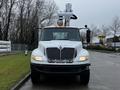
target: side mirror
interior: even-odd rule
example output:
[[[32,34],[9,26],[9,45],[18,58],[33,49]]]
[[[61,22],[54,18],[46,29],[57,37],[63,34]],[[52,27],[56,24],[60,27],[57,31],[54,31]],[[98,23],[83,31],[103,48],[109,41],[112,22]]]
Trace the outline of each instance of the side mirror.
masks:
[[[87,44],[89,44],[91,40],[91,32],[87,25],[85,25],[84,28],[79,28],[79,30],[85,29],[86,31],[87,29],[86,34],[86,38]]]
[[[91,39],[91,32],[89,28],[86,32],[86,40],[88,44],[90,43]]]

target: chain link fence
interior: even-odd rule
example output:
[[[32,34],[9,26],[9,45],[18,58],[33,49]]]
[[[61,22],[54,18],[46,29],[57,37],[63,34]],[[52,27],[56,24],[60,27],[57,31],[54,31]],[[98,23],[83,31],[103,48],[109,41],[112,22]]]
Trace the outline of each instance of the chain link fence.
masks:
[[[11,51],[23,51],[28,50],[28,46],[25,44],[11,44]]]

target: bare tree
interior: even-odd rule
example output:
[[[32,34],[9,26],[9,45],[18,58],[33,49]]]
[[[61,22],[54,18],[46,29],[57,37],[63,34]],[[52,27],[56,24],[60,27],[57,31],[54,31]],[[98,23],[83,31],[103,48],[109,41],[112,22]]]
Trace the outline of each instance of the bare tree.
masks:
[[[92,33],[92,37],[96,37],[100,35],[102,31],[96,26],[95,25],[91,25],[90,28],[90,29]]]
[[[54,22],[53,18],[52,18],[55,13],[56,13],[57,9],[56,10],[56,5],[55,3],[50,1],[51,2],[47,2],[44,0],[19,0],[17,6],[18,11],[17,9],[18,14],[17,12],[16,25],[16,30],[15,32],[17,33],[11,33],[15,35],[12,35],[12,39],[15,39],[14,42],[25,44],[31,45],[33,46],[37,46],[38,40],[38,29],[35,29],[41,27],[41,26],[43,27],[49,25],[50,25]],[[16,35],[16,38],[13,37]]]
[[[115,39],[117,32],[120,31],[120,20],[118,16],[114,17],[114,18],[112,22],[112,26],[111,24],[110,28],[113,32],[114,36],[114,48],[116,48],[116,44]]]
[[[99,37],[100,34],[101,36],[102,31],[96,26],[95,25],[91,25],[90,27],[91,33],[91,40],[95,39],[93,38],[95,37]]]
[[[105,37],[111,35],[111,33],[110,28],[104,25],[103,24],[101,28],[103,33],[103,34]]]
[[[51,25],[55,23],[55,19],[53,18],[55,13],[57,12],[57,7],[54,1],[50,1],[45,5],[46,7],[45,13],[47,13],[46,17],[46,21],[45,19],[46,22],[46,25]]]
[[[2,22],[2,14],[1,10],[3,5],[3,0],[0,0],[0,41],[2,38],[2,30],[1,26]]]
[[[8,39],[12,41],[12,43],[17,43],[28,44],[34,46],[36,44],[37,46],[38,38],[38,32],[39,30],[35,28],[44,27],[53,24],[55,22],[53,18],[54,15],[57,11],[57,7],[54,1],[40,0],[1,0],[0,3],[0,14],[1,12],[1,7],[2,9],[2,16],[1,14],[2,20],[2,27],[0,27],[0,39],[7,40],[9,40]]]
[[[8,40],[8,32],[10,25],[11,18],[12,10],[13,7],[15,3],[15,0],[6,0],[5,4],[6,2],[6,15],[7,13],[6,18],[6,22],[5,27],[3,33],[3,40]]]
[[[1,25],[1,21],[0,22],[0,41],[2,38],[2,34]],[[1,19],[1,16],[0,18]]]
[[[39,23],[39,27],[42,27],[40,26],[44,27],[44,26],[52,24],[52,22],[53,18],[52,18],[55,13],[56,11],[57,13],[57,7],[55,3],[53,2],[49,2],[47,3],[43,0],[37,0],[37,3],[36,4],[38,9]],[[54,21],[53,20],[53,22],[54,22]]]
[[[3,5],[3,1],[5,0],[0,0],[0,9],[1,9]]]
[[[27,5],[27,0],[19,0],[18,3],[18,15],[17,22],[18,20],[17,25],[17,30],[19,41],[20,43],[24,43],[25,41],[25,37],[24,32],[26,31],[24,31],[26,28],[25,29],[26,25],[27,20],[28,21],[26,17],[26,10],[27,6],[26,3]]]
[[[119,30],[120,32],[120,19],[117,15],[116,18],[115,16],[110,27],[110,28],[113,32],[115,37],[116,35],[116,34]]]

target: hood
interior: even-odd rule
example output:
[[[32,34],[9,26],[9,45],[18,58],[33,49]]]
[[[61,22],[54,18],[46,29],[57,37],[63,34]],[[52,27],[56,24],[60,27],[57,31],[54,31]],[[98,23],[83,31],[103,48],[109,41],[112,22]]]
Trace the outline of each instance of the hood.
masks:
[[[79,41],[74,41],[60,40],[54,40],[52,41],[40,41],[39,44],[38,48],[43,49],[55,47],[60,48],[58,47],[66,48],[64,47],[73,48],[77,48],[75,49],[80,50],[82,47],[82,43]]]

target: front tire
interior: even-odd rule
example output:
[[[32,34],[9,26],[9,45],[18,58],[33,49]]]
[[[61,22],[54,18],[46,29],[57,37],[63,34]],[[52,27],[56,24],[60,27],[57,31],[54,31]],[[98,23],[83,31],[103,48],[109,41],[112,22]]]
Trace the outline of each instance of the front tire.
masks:
[[[90,70],[86,70],[82,72],[81,71],[80,77],[80,81],[82,85],[88,85],[90,77]]]
[[[40,74],[38,72],[32,71],[31,72],[31,80],[33,84],[38,84],[40,81]]]

